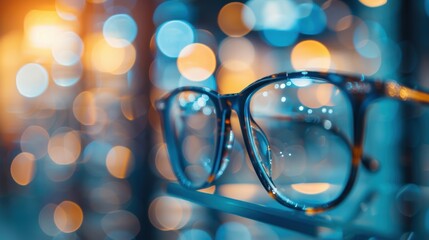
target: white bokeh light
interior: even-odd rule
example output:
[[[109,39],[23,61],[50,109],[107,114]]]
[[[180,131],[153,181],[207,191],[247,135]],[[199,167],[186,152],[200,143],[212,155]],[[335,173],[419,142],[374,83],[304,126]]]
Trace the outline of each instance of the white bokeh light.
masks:
[[[45,92],[48,86],[49,82],[49,78],[48,73],[44,67],[39,64],[29,63],[20,68],[16,76],[16,85],[19,93],[25,97],[32,98],[39,96],[44,92]]]

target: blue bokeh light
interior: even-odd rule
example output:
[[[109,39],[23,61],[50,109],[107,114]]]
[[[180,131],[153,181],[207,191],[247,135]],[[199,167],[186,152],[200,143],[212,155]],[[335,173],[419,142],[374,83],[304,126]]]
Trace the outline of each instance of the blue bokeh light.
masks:
[[[164,57],[164,59],[160,58],[156,59],[150,66],[151,78],[153,84],[157,87],[167,91],[171,90],[178,87],[178,82],[181,75],[177,67],[177,65],[174,61],[170,61]]]
[[[276,47],[285,47],[290,46],[294,44],[298,38],[299,34],[299,32],[297,28],[293,28],[289,30],[282,30],[266,29],[261,32],[263,39],[270,45]]]
[[[124,47],[132,43],[135,39],[137,35],[138,29],[137,25],[134,19],[130,15],[126,14],[119,14],[111,16],[107,19],[103,26],[103,34],[106,40],[111,46],[116,47]]]
[[[83,70],[83,66],[81,62],[79,62],[74,65],[70,66],[64,66],[60,64],[55,63],[53,64],[51,69],[52,77],[55,83],[59,86],[65,87],[69,87],[75,85],[80,79],[82,75]]]
[[[88,172],[96,176],[106,176],[107,174],[107,170],[105,167],[105,160],[109,151],[111,150],[112,146],[112,145],[100,140],[95,140],[91,142],[85,147],[85,148],[83,152],[83,162],[88,163],[84,165],[88,170]]]
[[[353,42],[355,46],[355,47],[362,43],[363,42],[367,42],[365,41],[370,40],[378,42],[388,39],[388,36],[384,28],[378,23],[371,21],[364,21],[366,22],[361,22],[356,28],[354,32],[353,38]]]
[[[198,229],[189,229],[180,233],[178,240],[210,240],[212,239],[208,233],[202,230]]]
[[[375,58],[380,57],[381,53],[380,49],[377,43],[371,40],[368,40],[363,44],[359,46],[356,47],[356,51],[362,56],[366,58]]]
[[[181,50],[188,45],[194,42],[195,36],[194,32],[194,28],[188,23],[184,21],[174,20],[165,23],[158,28],[155,39],[158,47],[162,53],[169,57],[176,58],[178,57]]]
[[[184,2],[176,0],[172,0],[170,1],[166,1],[157,6],[157,7],[154,12],[153,17],[153,21],[156,26],[158,26],[163,23],[172,20],[179,20],[188,21],[188,22],[192,21],[192,10],[188,4]]]
[[[216,236],[215,239],[218,240],[230,240],[237,239],[237,235],[238,237],[239,235],[241,240],[248,240],[252,239],[251,233],[250,232],[248,228],[244,225],[240,223],[236,222],[227,222],[220,226],[216,232]]]
[[[325,13],[321,8],[321,7],[316,4],[312,3],[303,3],[305,4],[300,4],[298,7],[300,16],[299,23],[299,28],[301,33],[309,35],[315,35],[321,33],[326,27],[327,23],[327,19]]]
[[[252,28],[254,23],[254,29],[257,30],[269,29],[284,30],[288,30],[292,28],[296,25],[298,18],[298,13],[296,4],[292,1],[288,0],[250,0],[245,4],[253,11],[244,12],[243,20],[248,27]]]
[[[380,57],[381,54],[380,45],[384,44],[388,39],[387,33],[381,25],[375,22],[367,21],[368,22],[363,22],[356,27],[353,37],[353,43],[356,50],[361,56],[368,58],[373,58]]]

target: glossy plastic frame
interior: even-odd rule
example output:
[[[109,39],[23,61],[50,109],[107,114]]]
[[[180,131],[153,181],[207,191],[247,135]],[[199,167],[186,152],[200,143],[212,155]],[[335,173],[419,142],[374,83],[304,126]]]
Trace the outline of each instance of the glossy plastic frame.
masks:
[[[429,103],[429,93],[412,89],[392,81],[383,81],[379,79],[373,79],[363,76],[355,76],[325,72],[313,72],[303,71],[290,73],[280,73],[268,76],[254,82],[239,93],[223,95],[207,88],[199,87],[182,87],[174,90],[163,97],[157,102],[156,106],[161,116],[162,125],[164,129],[164,136],[173,170],[180,184],[189,188],[203,188],[211,185],[217,177],[223,161],[229,150],[231,128],[230,121],[231,111],[235,111],[239,119],[245,145],[252,164],[258,177],[270,196],[285,206],[310,213],[317,213],[333,207],[341,203],[351,190],[357,174],[358,168],[364,156],[362,150],[363,143],[366,111],[370,104],[383,97],[390,97],[405,101],[409,100],[424,103]],[[294,202],[284,196],[279,195],[275,186],[266,173],[258,160],[251,144],[251,118],[249,112],[249,104],[252,94],[260,88],[277,81],[298,78],[307,78],[322,79],[336,86],[345,93],[351,104],[354,121],[353,128],[353,142],[348,141],[352,154],[352,162],[349,176],[345,187],[341,194],[334,200],[320,205],[310,206]],[[173,131],[168,121],[170,117],[169,109],[175,96],[182,91],[191,91],[207,95],[212,101],[216,110],[218,135],[214,165],[210,176],[203,185],[195,187],[188,181],[179,163],[178,145],[173,137]]]

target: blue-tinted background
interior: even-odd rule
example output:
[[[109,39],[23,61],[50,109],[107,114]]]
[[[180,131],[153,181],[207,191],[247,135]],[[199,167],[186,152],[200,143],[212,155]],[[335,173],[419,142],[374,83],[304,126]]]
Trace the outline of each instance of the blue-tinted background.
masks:
[[[330,0],[270,0],[228,1],[71,0],[9,1],[0,0],[0,23],[0,239],[172,239],[302,239],[315,237],[212,209],[166,194],[166,182],[175,180],[162,139],[159,117],[154,109],[155,100],[170,90],[180,86],[204,86],[226,93],[237,92],[261,77],[282,71],[315,70],[354,73],[428,87],[428,47],[429,1],[360,0],[352,1]],[[356,237],[353,228],[365,235],[407,239],[411,236],[420,239],[429,234],[429,213],[427,209],[427,156],[428,149],[426,108],[415,104],[383,100],[373,105],[369,111],[365,142],[365,153],[380,162],[380,170],[372,174],[361,167],[356,185],[344,204],[322,215],[339,226],[330,230],[320,227],[315,236],[328,239]],[[233,115],[232,124],[236,138],[231,155],[231,163],[218,185],[205,192],[259,204],[266,195],[252,170],[241,139],[237,121]],[[263,203],[284,210],[273,201]]]

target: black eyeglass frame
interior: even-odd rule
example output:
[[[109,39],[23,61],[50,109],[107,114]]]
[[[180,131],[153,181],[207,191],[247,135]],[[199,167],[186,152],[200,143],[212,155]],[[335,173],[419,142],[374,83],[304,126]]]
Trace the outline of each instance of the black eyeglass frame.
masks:
[[[366,110],[371,103],[383,97],[389,97],[399,99],[403,101],[410,100],[429,104],[429,93],[413,89],[400,85],[394,81],[384,81],[380,79],[374,79],[363,76],[355,76],[337,73],[323,72],[302,71],[288,73],[284,72],[264,77],[254,82],[239,93],[222,95],[208,88],[189,86],[175,89],[157,101],[156,107],[160,114],[164,133],[164,137],[173,170],[180,184],[186,187],[197,189],[208,187],[214,182],[222,165],[222,161],[228,153],[228,141],[231,131],[230,116],[233,109],[237,113],[245,145],[253,167],[260,181],[271,197],[289,208],[304,211],[311,214],[321,212],[336,206],[344,200],[350,192],[354,184],[363,155],[362,148],[363,144]],[[260,88],[277,81],[298,78],[308,78],[321,79],[334,85],[344,92],[351,104],[354,122],[353,127],[353,141],[347,141],[352,151],[352,162],[349,177],[345,187],[338,197],[329,202],[314,206],[309,206],[295,202],[278,193],[276,187],[258,160],[252,146],[251,127],[251,117],[249,111],[249,104],[252,94]],[[216,144],[216,151],[213,168],[206,182],[199,186],[193,186],[186,176],[178,160],[181,156],[176,141],[172,136],[174,132],[170,123],[166,122],[170,119],[170,107],[174,100],[174,96],[185,91],[190,91],[207,95],[212,101],[216,110],[218,137]]]

